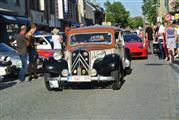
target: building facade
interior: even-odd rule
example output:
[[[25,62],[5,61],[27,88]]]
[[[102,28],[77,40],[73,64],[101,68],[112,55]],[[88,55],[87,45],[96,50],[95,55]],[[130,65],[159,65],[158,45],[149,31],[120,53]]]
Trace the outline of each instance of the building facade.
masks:
[[[11,36],[15,37],[18,33],[19,31],[19,27],[24,24],[28,25],[29,23],[30,25],[30,21],[25,15],[24,17],[25,13],[25,0],[0,0],[0,34],[2,35],[0,41],[1,42],[7,43],[8,45],[9,41],[9,37]]]

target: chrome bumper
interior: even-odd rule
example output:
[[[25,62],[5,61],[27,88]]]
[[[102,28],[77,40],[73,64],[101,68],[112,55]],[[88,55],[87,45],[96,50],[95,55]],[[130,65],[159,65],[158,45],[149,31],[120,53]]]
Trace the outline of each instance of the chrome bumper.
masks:
[[[6,66],[0,66],[0,74],[1,76],[8,75],[10,72],[10,68]]]
[[[59,81],[68,82],[91,82],[95,81],[100,82],[106,82],[115,81],[116,80],[115,77],[111,76],[98,76],[96,77],[91,77],[91,80],[89,81],[69,81],[68,77],[56,77],[48,78],[47,81],[58,81],[61,82]]]

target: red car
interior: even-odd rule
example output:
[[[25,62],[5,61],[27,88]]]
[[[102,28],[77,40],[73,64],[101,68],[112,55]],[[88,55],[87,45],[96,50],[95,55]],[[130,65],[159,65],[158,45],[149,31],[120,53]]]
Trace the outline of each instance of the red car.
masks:
[[[124,35],[125,47],[129,49],[130,51],[131,57],[134,58],[147,58],[148,56],[148,44],[147,40],[145,41],[138,36],[137,34],[129,33]]]

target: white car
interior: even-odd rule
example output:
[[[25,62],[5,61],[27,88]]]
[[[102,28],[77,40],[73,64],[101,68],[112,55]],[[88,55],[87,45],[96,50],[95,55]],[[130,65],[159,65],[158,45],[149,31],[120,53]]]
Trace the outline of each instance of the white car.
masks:
[[[37,49],[53,49],[53,44],[52,35],[36,35],[35,37],[35,41],[38,42]]]

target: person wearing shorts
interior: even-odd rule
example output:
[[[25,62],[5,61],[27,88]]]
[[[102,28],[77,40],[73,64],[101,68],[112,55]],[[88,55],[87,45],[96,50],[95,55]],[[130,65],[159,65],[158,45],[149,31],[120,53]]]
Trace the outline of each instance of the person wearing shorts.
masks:
[[[176,29],[172,26],[174,25],[168,25],[165,32],[166,34],[166,39],[167,49],[168,47],[169,58],[170,62],[173,62],[174,58],[174,50],[176,47],[176,37],[177,33],[176,35]]]

